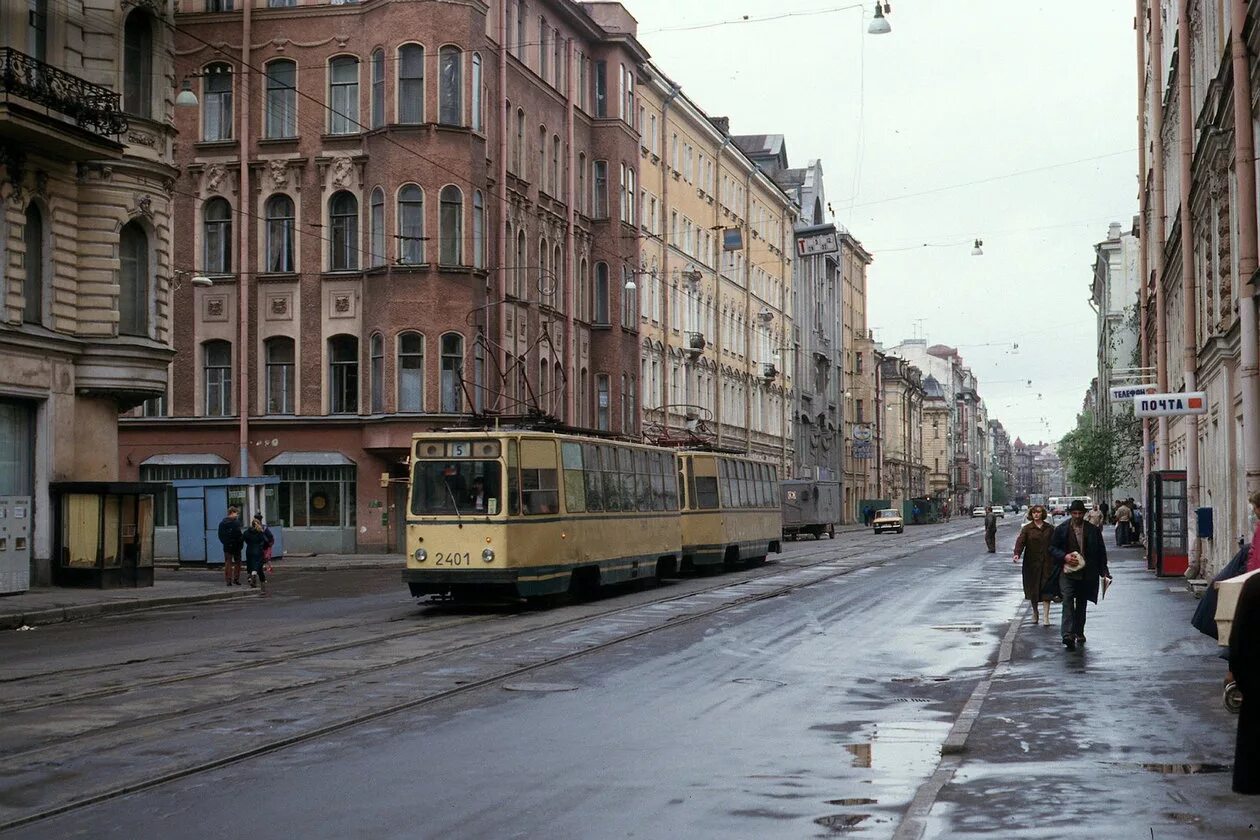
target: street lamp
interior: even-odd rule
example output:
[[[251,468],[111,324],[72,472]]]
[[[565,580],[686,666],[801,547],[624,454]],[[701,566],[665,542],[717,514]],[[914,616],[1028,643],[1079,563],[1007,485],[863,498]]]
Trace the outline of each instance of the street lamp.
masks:
[[[982,240],[978,238],[974,240],[974,245],[971,251],[971,256],[983,256],[982,244]]]
[[[891,12],[890,3],[886,2],[882,4],[876,0],[874,12],[874,17],[868,28],[868,33],[874,35],[887,34],[891,32],[891,26],[885,15]]]
[[[175,100],[175,105],[181,107],[197,107],[199,103],[197,96],[193,91],[191,82],[187,77],[182,81],[181,90]]]

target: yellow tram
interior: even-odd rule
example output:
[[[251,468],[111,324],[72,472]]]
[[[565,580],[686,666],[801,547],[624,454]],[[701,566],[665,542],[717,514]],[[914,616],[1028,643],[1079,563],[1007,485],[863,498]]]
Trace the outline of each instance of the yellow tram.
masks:
[[[682,568],[763,559],[768,551],[779,551],[780,522],[771,467],[734,455],[694,452],[545,431],[502,429],[417,433],[412,440],[412,472],[407,514],[407,565],[402,577],[414,595],[539,597],[575,590],[590,592],[603,585],[673,575]]]

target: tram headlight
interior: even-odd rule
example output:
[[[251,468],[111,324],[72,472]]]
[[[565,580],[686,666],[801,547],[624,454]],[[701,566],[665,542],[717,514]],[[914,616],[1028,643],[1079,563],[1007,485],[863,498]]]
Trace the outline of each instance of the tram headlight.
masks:
[[[427,559],[427,550],[421,547],[416,549],[414,553],[414,557],[417,562],[425,562]]]
[[[494,550],[490,548],[485,548],[482,553],[482,559],[487,563],[493,562],[495,558],[495,554]]]

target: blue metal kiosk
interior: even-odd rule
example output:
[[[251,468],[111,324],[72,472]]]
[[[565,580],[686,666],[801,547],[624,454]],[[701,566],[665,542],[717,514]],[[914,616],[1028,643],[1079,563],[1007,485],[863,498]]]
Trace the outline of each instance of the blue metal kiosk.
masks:
[[[240,511],[242,527],[247,527],[255,512],[266,512],[268,498],[276,493],[281,480],[278,476],[257,476],[174,480],[168,483],[175,489],[177,498],[179,562],[184,563],[202,563],[213,566],[223,564],[223,554],[217,533],[218,524],[226,515],[228,506],[236,506]],[[279,559],[284,554],[283,526],[278,522],[269,525],[275,537],[271,555]]]

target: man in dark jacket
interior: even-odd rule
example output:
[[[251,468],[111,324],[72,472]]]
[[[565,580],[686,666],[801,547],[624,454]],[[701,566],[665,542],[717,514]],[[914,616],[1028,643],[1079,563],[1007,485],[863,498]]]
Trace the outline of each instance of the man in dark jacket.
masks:
[[[985,506],[984,525],[985,540],[988,553],[996,553],[996,545],[997,518],[993,511],[992,506]]]
[[[1056,527],[1051,539],[1049,550],[1051,556],[1060,567],[1060,585],[1063,596],[1061,630],[1064,645],[1070,650],[1075,650],[1078,643],[1085,643],[1084,629],[1086,618],[1087,601],[1097,602],[1101,579],[1110,582],[1104,538],[1100,529],[1085,520],[1085,504],[1080,500],[1074,500],[1069,507],[1069,519]]]
[[[228,586],[235,585],[240,585],[241,567],[241,552],[244,544],[243,531],[239,521],[239,511],[234,505],[227,509],[227,514],[218,527],[218,537],[224,552],[224,563],[225,581]]]

